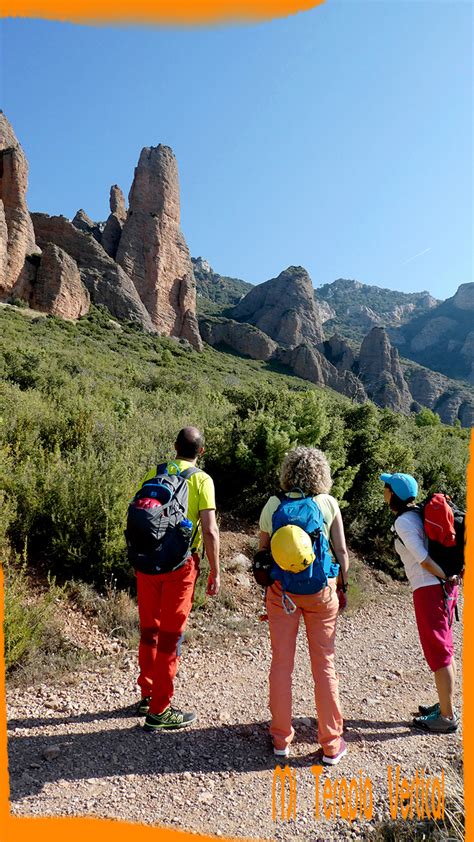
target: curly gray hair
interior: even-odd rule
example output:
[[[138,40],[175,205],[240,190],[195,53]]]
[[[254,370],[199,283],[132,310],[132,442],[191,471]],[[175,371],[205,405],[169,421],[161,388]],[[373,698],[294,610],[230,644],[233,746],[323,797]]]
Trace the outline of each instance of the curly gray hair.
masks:
[[[289,491],[295,488],[299,488],[307,495],[316,495],[322,493],[329,493],[332,486],[332,481],[329,463],[323,452],[316,448],[300,446],[286,454],[280,469],[280,481],[282,490]]]

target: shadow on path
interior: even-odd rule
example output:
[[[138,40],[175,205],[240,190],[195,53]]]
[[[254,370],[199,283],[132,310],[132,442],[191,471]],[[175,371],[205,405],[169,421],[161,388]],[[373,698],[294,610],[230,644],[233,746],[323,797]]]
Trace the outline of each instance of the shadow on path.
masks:
[[[61,780],[76,781],[133,775],[156,776],[190,771],[197,773],[236,771],[243,773],[274,768],[278,759],[272,755],[267,722],[197,727],[167,732],[147,733],[142,728],[143,719],[135,718],[131,721],[131,709],[127,709],[55,719],[36,720],[15,720],[17,729],[41,725],[62,724],[104,719],[123,719],[123,726],[93,732],[49,735],[11,735],[9,741],[10,800],[14,801],[40,792],[45,784]],[[361,739],[373,743],[409,737],[414,733],[403,723],[354,719],[346,722],[345,740],[356,750]],[[302,726],[297,718],[295,722],[299,743],[306,737],[306,742],[315,746],[306,755],[292,757],[291,765],[297,767],[309,766],[318,762],[315,743],[315,721]],[[54,745],[61,751],[54,759],[46,760],[43,753]]]

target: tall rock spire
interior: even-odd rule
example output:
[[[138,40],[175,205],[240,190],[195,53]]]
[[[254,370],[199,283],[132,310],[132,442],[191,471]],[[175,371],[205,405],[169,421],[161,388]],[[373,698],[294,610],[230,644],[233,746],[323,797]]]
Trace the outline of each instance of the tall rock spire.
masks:
[[[169,147],[161,145],[142,149],[129,196],[129,209],[116,255],[116,260],[133,282],[156,328],[163,334],[186,338],[197,350],[202,348],[196,316],[196,295],[194,275],[189,251],[180,228],[180,206],[178,172],[175,156]]]
[[[0,111],[0,298],[7,297],[21,278],[24,269],[26,256],[39,251],[36,247],[33,227],[27,206],[26,197],[28,182],[28,164],[24,153],[9,122],[2,111]]]

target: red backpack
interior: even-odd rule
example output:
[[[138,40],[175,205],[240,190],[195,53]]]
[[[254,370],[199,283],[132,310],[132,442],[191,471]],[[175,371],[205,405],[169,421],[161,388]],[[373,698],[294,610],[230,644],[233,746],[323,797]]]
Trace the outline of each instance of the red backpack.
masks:
[[[442,493],[433,493],[422,503],[416,507],[422,518],[424,530],[428,540],[428,551],[430,556],[444,571],[447,577],[458,575],[463,571],[465,563],[464,555],[465,535],[465,513],[454,504],[449,496]]]

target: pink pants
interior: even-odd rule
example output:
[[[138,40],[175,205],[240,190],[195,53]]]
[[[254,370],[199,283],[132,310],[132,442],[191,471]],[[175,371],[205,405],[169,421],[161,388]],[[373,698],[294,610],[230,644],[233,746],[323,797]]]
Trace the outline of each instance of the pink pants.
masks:
[[[430,669],[434,672],[451,664],[454,652],[452,628],[454,609],[458,596],[458,586],[448,582],[446,589],[450,601],[445,606],[443,591],[441,584],[436,584],[418,588],[413,593],[413,598],[417,625],[421,644],[424,655]]]
[[[334,651],[336,620],[339,606],[337,597],[335,579],[330,579],[327,587],[317,594],[303,595],[290,595],[297,608],[293,614],[287,614],[283,611],[281,586],[277,582],[267,590],[266,604],[271,638],[272,660],[269,679],[270,689],[270,707],[272,720],[270,731],[275,748],[281,749],[290,744],[294,735],[292,724],[292,676],[298,630],[301,614],[305,624],[315,688],[315,700],[318,722],[318,739],[326,756],[334,756],[339,752],[343,726],[338,689],[338,678],[335,668]]]

